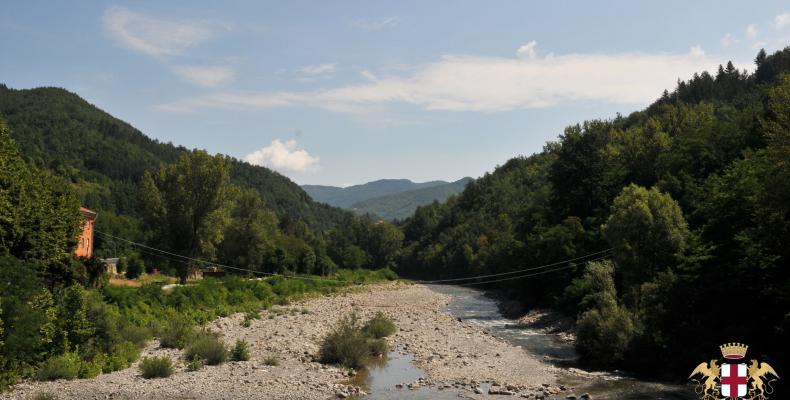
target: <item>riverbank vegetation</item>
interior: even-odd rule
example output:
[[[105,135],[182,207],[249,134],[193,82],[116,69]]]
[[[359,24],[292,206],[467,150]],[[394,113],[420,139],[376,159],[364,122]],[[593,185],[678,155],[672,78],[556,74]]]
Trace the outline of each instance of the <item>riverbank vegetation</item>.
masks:
[[[706,358],[723,342],[741,341],[750,345],[750,354],[783,370],[790,367],[778,352],[790,338],[790,277],[787,263],[790,249],[790,48],[771,55],[759,52],[753,74],[725,65],[713,74],[703,72],[664,93],[644,111],[570,126],[538,154],[511,159],[442,204],[421,207],[398,227],[313,202],[298,186],[279,174],[225,156],[158,143],[65,90],[53,88],[14,90],[0,85],[0,113],[11,125],[0,124],[0,389],[24,377],[87,377],[128,367],[148,339],[158,336],[164,346],[183,348],[193,345],[195,326],[229,313],[244,312],[253,319],[257,310],[314,293],[328,293],[344,286],[395,278],[394,272],[416,277],[449,278],[505,273],[593,254],[601,256],[528,278],[502,280],[485,286],[503,291],[527,305],[552,306],[576,317],[579,354],[586,365],[627,369],[651,376],[685,377],[688,366]],[[325,361],[357,366],[363,356],[387,350],[380,336],[393,330],[384,320],[364,325],[350,316],[323,344]],[[80,204],[99,211],[94,260],[79,260],[71,256],[80,226]],[[119,256],[129,285],[110,286],[99,257]],[[229,276],[190,282],[189,276],[216,268]],[[164,290],[154,273],[176,276],[182,284]],[[201,363],[209,359],[196,350],[193,358]]]
[[[395,228],[374,227],[372,222],[351,216],[348,223],[332,231],[331,236],[343,241],[342,249],[352,249],[355,271],[339,268],[349,264],[342,258],[332,259],[325,250],[326,242],[299,220],[278,220],[258,192],[231,183],[232,160],[200,151],[185,152],[172,164],[159,168],[154,174],[144,173],[137,189],[137,214],[120,217],[110,212],[106,216],[110,224],[118,224],[128,236],[152,244],[148,248],[121,240],[129,257],[124,262],[133,284],[117,286],[108,284],[107,275],[97,256],[90,260],[74,258],[73,251],[81,224],[79,206],[85,198],[72,180],[25,161],[4,121],[0,122],[0,251],[0,390],[26,376],[44,380],[88,377],[129,367],[149,339],[159,336],[164,347],[188,348],[207,363],[222,362],[225,358],[210,341],[195,334],[195,326],[234,312],[254,313],[275,304],[283,304],[306,295],[328,293],[349,285],[395,279],[392,270],[362,270],[379,262],[388,263],[399,246],[399,235],[386,238],[375,234]],[[156,269],[179,277],[183,284],[189,274],[207,267],[199,258],[234,263],[224,278],[209,278],[164,289],[161,279],[135,278],[144,270]],[[364,243],[355,241],[362,230],[366,234]],[[169,253],[151,250],[154,246]]]
[[[389,350],[385,337],[395,333],[396,328],[392,320],[381,313],[377,314],[363,325],[356,314],[352,313],[341,320],[329,334],[322,341],[320,351],[321,362],[341,365],[348,368],[359,368],[364,367],[369,357],[386,355]]]
[[[710,357],[721,343],[736,341],[747,343],[751,355],[788,370],[782,350],[790,339],[790,245],[790,48],[771,55],[759,52],[753,74],[741,71],[728,64],[714,73],[702,72],[662,95],[645,110],[607,120],[595,120],[568,127],[556,142],[547,143],[541,153],[512,159],[468,185],[465,191],[445,203],[421,207],[403,225],[405,240],[399,274],[431,278],[449,278],[502,273],[566,260],[603,250],[608,261],[586,263],[584,258],[573,267],[527,278],[500,281],[482,287],[502,290],[527,305],[556,307],[577,318],[577,346],[585,364],[599,367],[627,369],[655,377],[686,378],[688,366]]]

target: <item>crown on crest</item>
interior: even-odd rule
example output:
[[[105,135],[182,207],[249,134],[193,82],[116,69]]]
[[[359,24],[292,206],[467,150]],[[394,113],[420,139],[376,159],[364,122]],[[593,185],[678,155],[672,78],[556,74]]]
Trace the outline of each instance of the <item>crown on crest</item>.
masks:
[[[748,350],[748,346],[744,344],[738,343],[728,343],[720,346],[721,352],[724,358],[729,359],[739,359],[744,358]]]

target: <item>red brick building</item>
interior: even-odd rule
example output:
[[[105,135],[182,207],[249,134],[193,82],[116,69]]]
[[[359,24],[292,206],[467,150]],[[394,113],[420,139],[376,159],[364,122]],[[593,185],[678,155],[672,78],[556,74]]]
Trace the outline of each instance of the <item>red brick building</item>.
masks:
[[[77,246],[75,250],[75,254],[77,257],[92,258],[93,254],[94,238],[94,227],[97,216],[96,212],[83,207],[79,208],[84,218],[82,227],[82,231],[78,239]]]

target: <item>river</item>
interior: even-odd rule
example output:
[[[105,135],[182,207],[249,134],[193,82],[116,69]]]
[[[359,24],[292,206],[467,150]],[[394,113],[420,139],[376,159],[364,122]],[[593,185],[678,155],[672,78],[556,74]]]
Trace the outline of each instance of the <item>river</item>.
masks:
[[[451,296],[447,311],[453,316],[467,322],[481,326],[494,336],[498,337],[522,348],[540,357],[546,362],[563,367],[575,367],[577,356],[573,346],[554,335],[519,325],[513,320],[503,317],[498,308],[496,302],[479,290],[466,287],[431,285],[430,289]],[[355,379],[355,383],[362,385],[366,388],[371,398],[388,400],[405,399],[427,399],[446,400],[468,397],[471,393],[453,388],[423,387],[417,390],[398,389],[394,386],[399,383],[412,382],[423,376],[424,372],[412,364],[408,355],[392,352],[388,357],[373,365]],[[577,374],[563,373],[558,376],[558,383],[574,389],[575,394],[589,393],[593,399],[612,399],[635,400],[647,399],[690,400],[697,398],[691,386],[649,382],[631,378],[622,374],[597,373],[592,376],[581,376]],[[564,394],[558,394],[556,398],[565,398]]]

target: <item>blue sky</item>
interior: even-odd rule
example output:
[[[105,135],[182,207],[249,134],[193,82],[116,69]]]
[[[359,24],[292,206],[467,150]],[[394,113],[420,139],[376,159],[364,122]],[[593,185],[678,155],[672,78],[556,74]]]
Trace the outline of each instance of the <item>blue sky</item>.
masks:
[[[29,1],[4,2],[0,23],[0,81],[15,89],[57,85],[72,91],[158,140],[227,154],[276,169],[299,183],[349,185],[381,178],[408,178],[418,181],[480,176],[513,156],[534,154],[567,126],[590,118],[609,118],[645,107],[678,79],[732,60],[740,68],[751,69],[754,56],[761,46],[770,52],[790,45],[790,6],[787,2],[697,1],[634,2],[438,1],[232,2],[53,2]]]

